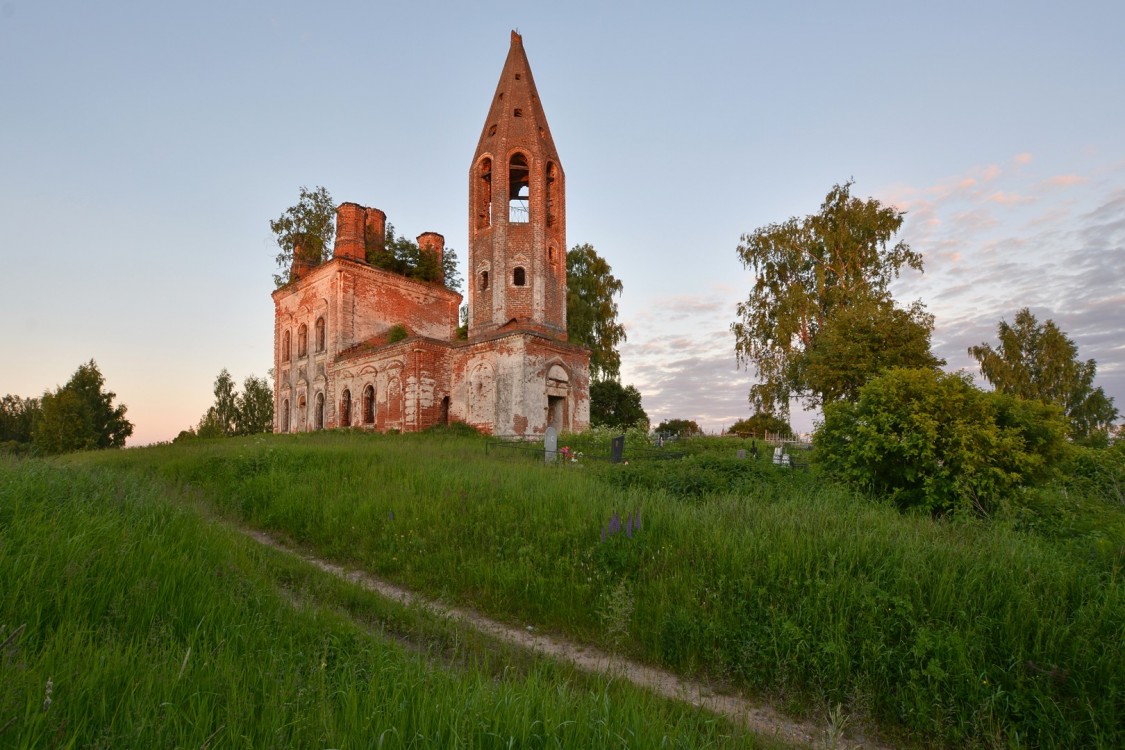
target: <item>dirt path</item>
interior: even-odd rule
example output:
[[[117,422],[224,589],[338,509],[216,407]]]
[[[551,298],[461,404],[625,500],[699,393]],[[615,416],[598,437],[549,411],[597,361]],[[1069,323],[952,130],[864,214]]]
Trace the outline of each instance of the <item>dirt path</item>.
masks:
[[[881,745],[852,733],[834,743],[830,741],[830,728],[826,725],[795,721],[783,716],[768,706],[753,703],[740,697],[716,694],[704,683],[685,678],[670,672],[642,664],[555,636],[544,635],[503,624],[471,611],[444,605],[378,579],[363,571],[351,570],[292,549],[266,533],[243,528],[244,533],[264,545],[300,558],[322,570],[401,604],[418,606],[504,642],[569,663],[581,670],[625,680],[666,698],[682,701],[740,723],[754,732],[779,739],[785,743],[818,747],[886,749]]]

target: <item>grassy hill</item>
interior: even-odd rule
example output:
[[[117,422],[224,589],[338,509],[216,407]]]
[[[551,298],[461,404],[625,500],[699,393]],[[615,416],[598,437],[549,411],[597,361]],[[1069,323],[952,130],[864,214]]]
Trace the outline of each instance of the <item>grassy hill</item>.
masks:
[[[213,441],[70,457],[54,462],[0,463],[0,578],[5,582],[0,619],[4,679],[0,688],[0,744],[7,746],[201,746],[215,733],[210,746],[342,746],[446,744],[576,746],[746,743],[730,726],[634,691],[471,643],[415,611],[402,611],[252,544],[215,518],[272,531],[318,554],[506,621],[566,634],[686,674],[703,675],[803,715],[840,704],[853,723],[875,724],[900,739],[954,746],[1125,747],[1125,597],[1122,511],[1097,498],[1072,497],[1066,509],[1039,497],[992,521],[943,521],[902,513],[805,472],[774,469],[767,461],[735,460],[733,442],[690,443],[685,458],[658,461],[633,447],[628,466],[594,461],[607,448],[582,437],[570,445],[586,455],[561,467],[471,436],[322,433]],[[389,636],[372,636],[356,619]]]

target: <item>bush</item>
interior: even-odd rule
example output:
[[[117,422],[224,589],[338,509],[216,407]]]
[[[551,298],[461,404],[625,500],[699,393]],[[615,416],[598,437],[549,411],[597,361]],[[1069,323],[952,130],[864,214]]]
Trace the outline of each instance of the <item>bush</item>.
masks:
[[[404,324],[396,324],[389,329],[388,334],[388,343],[394,343],[406,339],[408,336],[408,332]]]
[[[990,513],[1017,488],[1041,483],[1054,474],[1066,450],[1065,422],[1056,407],[977,389],[966,373],[950,374],[929,370],[893,369],[870,382],[860,390],[858,401],[826,404],[824,422],[816,433],[817,456],[829,473],[878,494],[888,494],[901,508],[920,507],[936,514],[949,511]]]

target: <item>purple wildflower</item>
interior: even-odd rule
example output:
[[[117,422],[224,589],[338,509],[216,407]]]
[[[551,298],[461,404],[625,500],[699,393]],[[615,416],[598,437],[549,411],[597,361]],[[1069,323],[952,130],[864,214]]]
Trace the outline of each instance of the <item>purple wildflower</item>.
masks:
[[[620,532],[621,526],[620,518],[617,512],[615,511],[609,522],[608,530],[610,535]]]

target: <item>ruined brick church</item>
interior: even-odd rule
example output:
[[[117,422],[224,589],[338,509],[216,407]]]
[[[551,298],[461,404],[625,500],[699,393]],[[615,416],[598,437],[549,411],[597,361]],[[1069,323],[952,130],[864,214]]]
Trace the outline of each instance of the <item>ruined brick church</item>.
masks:
[[[438,282],[417,281],[368,264],[369,253],[382,249],[387,218],[382,211],[347,202],[338,207],[333,258],[313,267],[295,257],[289,284],[275,291],[274,367],[275,431],[285,432],[347,427],[408,432],[459,421],[496,435],[531,437],[543,434],[549,426],[574,432],[587,428],[589,420],[589,351],[567,342],[566,220],[565,179],[519,34],[512,32],[510,49],[469,172],[468,309],[468,339],[457,338],[458,313],[463,297]],[[417,237],[420,250],[436,254],[439,269],[445,241],[441,234],[428,232]]]

